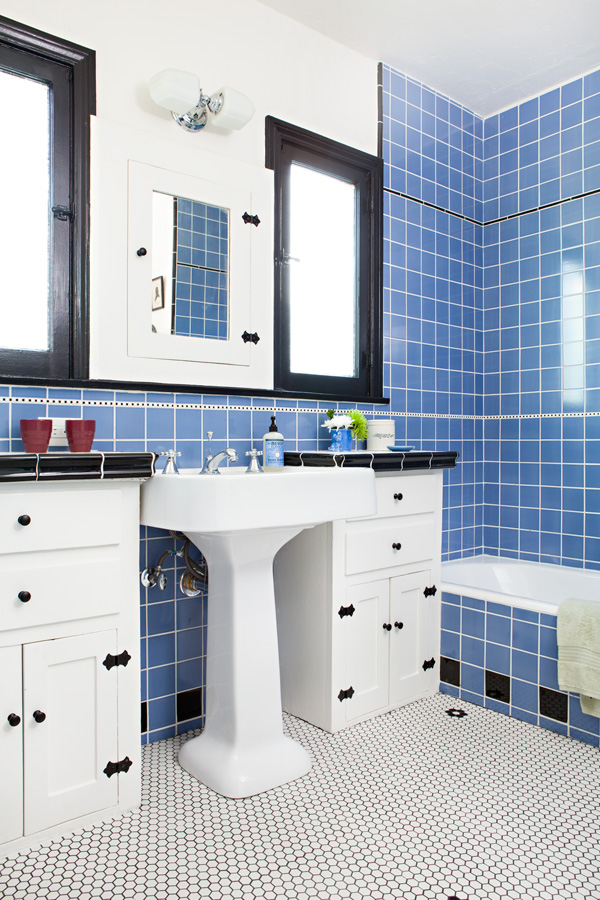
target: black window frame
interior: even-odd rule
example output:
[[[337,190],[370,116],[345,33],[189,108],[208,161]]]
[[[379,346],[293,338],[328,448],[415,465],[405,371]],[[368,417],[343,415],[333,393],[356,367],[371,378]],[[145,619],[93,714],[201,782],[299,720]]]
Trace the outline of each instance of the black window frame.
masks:
[[[266,119],[266,166],[274,170],[275,196],[274,273],[274,389],[278,394],[369,402],[386,402],[383,397],[382,334],[382,231],[383,163],[382,159],[268,115]],[[289,178],[291,164],[295,161],[353,182],[357,188],[359,241],[358,246],[358,375],[353,378],[290,372],[288,264],[285,260],[286,241],[288,236]]]
[[[15,383],[33,381],[87,379],[89,370],[89,198],[90,172],[90,116],[95,114],[95,51],[0,16],[0,68],[42,81],[53,88],[53,107],[52,236],[51,289],[53,336],[52,347],[48,352],[0,348],[0,378]],[[26,109],[22,117],[34,140],[36,122],[28,122]]]

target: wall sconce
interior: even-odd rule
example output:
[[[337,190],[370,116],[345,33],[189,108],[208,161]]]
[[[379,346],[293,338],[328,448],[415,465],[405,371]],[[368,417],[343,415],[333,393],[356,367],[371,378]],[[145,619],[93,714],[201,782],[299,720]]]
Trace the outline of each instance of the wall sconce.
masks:
[[[156,104],[171,111],[174,118],[181,126],[193,131],[200,131],[208,122],[208,112],[212,113],[216,125],[223,128],[237,130],[242,128],[254,115],[254,105],[250,99],[229,87],[224,87],[209,96],[203,94],[198,76],[191,73],[173,69],[166,69],[153,76],[149,83],[150,95]]]

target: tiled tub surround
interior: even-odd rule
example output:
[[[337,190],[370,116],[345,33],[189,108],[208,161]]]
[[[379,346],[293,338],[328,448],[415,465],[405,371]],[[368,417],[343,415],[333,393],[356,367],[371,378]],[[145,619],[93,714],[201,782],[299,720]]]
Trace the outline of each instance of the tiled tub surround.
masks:
[[[556,615],[511,606],[507,603],[498,603],[472,596],[454,594],[444,591],[442,597],[441,666],[441,691],[594,745],[598,748],[600,740],[600,719],[582,713],[578,694],[561,692],[557,679],[557,659]]]
[[[600,71],[591,74],[483,121],[470,111],[385,65],[382,69],[382,145],[385,164],[386,221],[385,274],[386,382],[391,385],[392,409],[421,414],[463,412],[456,426],[467,452],[448,482],[448,554],[455,557],[486,552],[575,566],[600,567],[600,109]]]

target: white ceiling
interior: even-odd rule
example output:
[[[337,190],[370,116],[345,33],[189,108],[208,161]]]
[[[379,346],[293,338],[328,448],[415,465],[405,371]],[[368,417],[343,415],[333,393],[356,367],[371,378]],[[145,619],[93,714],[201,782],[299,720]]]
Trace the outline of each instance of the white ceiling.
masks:
[[[600,0],[259,0],[265,5],[375,60],[383,62],[443,93],[484,117],[492,114],[600,67]]]

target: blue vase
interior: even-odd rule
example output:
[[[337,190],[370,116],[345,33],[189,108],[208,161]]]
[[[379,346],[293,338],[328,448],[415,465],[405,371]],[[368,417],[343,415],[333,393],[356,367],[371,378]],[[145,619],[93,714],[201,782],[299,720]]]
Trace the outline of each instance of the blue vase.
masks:
[[[328,449],[335,452],[344,452],[352,449],[352,436],[350,428],[331,429],[331,443]]]

